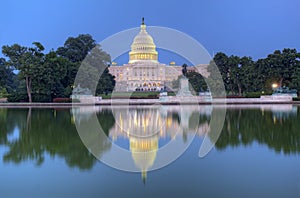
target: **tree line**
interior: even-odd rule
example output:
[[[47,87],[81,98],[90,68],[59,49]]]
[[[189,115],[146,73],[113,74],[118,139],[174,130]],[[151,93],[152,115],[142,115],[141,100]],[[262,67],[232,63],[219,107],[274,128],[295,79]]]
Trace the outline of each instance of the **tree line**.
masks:
[[[281,51],[276,49],[272,54],[269,54],[266,58],[262,58],[255,61],[250,57],[229,56],[224,53],[220,52],[215,55],[213,59],[216,65],[217,65],[222,76],[226,92],[231,95],[237,95],[241,96],[251,92],[270,93],[272,92],[272,84],[276,84],[280,87],[288,87],[291,89],[295,89],[300,90],[300,53],[297,52],[296,49],[292,49],[286,48]]]
[[[105,52],[96,43],[90,34],[81,34],[76,37],[70,37],[65,41],[64,45],[47,53],[44,52],[44,46],[38,42],[34,42],[31,47],[22,46],[18,44],[2,46],[2,52],[5,58],[0,58],[0,98],[7,97],[9,101],[49,102],[56,98],[62,97],[69,98],[75,85],[75,79],[80,65],[85,65],[86,71],[77,76],[84,87],[94,89],[93,87],[89,87],[95,79],[99,79],[96,89],[96,94],[108,93],[113,90],[115,83],[114,77],[108,71],[107,66],[111,62],[109,54]],[[229,56],[224,53],[220,52],[215,55],[210,65],[215,63],[221,73],[227,94],[232,95],[244,96],[250,93],[268,94],[272,92],[272,84],[276,83],[279,86],[284,86],[294,89],[300,90],[300,54],[294,49],[276,50],[265,58],[262,58],[255,61],[250,57],[245,56],[241,57],[233,55]],[[208,88],[202,76],[195,72],[186,74],[195,92],[206,91]],[[99,78],[99,73],[103,73],[100,79]],[[89,57],[87,61],[85,57]]]
[[[74,83],[77,72],[80,66],[84,61],[86,57],[92,56],[91,61],[94,57],[97,63],[88,63],[90,67],[97,68],[99,72],[104,68],[103,74],[99,80],[98,85],[96,90],[96,94],[107,93],[113,90],[115,82],[114,77],[109,74],[107,67],[111,61],[109,55],[100,48],[90,34],[81,34],[76,37],[70,37],[65,41],[64,45],[56,50],[52,50],[46,54],[44,51],[44,46],[38,42],[34,42],[31,47],[22,46],[18,44],[8,45],[2,46],[2,52],[5,57],[0,59],[0,98],[7,96],[9,101],[50,102],[55,98],[64,97],[69,98],[72,93],[73,88],[77,85]],[[85,77],[89,78],[90,72],[87,72]],[[89,89],[88,85],[85,86]]]
[[[215,73],[216,65],[221,75],[227,96],[228,95],[235,96],[258,96],[264,94],[270,94],[273,92],[272,85],[275,84],[279,87],[286,87],[300,91],[300,54],[294,49],[290,49],[286,48],[281,51],[280,50],[276,50],[265,58],[262,58],[255,61],[250,57],[245,56],[241,57],[233,55],[229,56],[224,53],[219,52],[214,56],[207,69],[210,74]],[[191,90],[196,94],[200,92],[207,91],[209,88],[206,83],[205,78],[195,71],[191,71],[186,73],[186,76],[189,80]],[[179,82],[182,75],[171,83],[173,89],[179,89]]]

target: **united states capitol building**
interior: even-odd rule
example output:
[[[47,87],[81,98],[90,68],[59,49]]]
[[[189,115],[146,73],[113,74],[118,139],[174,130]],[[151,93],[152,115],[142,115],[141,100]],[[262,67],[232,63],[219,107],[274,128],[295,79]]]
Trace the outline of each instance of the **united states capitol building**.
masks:
[[[143,19],[140,27],[140,31],[135,37],[131,46],[131,50],[129,53],[129,63],[122,65],[118,65],[114,61],[109,68],[109,72],[115,76],[116,84],[114,91],[124,92],[129,91],[160,91],[165,88],[170,86],[172,81],[177,80],[178,76],[182,75],[182,66],[172,62],[168,65],[158,62],[158,53],[152,36],[148,34],[144,21]],[[187,68],[188,72],[193,71],[199,72],[203,75],[201,71],[206,72],[207,64],[202,64],[195,66],[191,66]]]

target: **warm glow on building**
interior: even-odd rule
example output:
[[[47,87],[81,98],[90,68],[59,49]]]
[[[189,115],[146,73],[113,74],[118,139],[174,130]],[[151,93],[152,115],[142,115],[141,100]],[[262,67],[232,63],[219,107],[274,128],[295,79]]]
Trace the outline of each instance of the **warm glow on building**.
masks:
[[[129,62],[119,67],[114,61],[109,68],[110,73],[116,77],[115,79],[116,81],[115,91],[159,91],[165,87],[169,83],[173,81],[178,79],[178,76],[182,75],[182,66],[178,66],[173,60],[169,65],[163,64],[158,62],[158,53],[156,50],[156,46],[153,39],[151,35],[149,35],[146,29],[146,26],[143,21],[140,27],[140,31],[135,37],[131,46],[131,50],[129,53]],[[202,70],[206,68],[207,65],[197,65],[198,70]],[[191,67],[187,67],[189,71],[195,70],[195,66]]]

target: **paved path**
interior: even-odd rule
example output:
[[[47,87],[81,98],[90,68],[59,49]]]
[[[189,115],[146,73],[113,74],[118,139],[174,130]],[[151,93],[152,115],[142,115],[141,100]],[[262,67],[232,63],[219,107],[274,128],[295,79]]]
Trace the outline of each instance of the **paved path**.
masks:
[[[116,99],[112,100],[110,99],[106,99],[99,101],[97,101],[95,105],[156,105],[154,104],[161,105],[187,105],[198,104],[202,105],[213,104],[228,104],[232,105],[247,104],[300,104],[300,101],[292,101],[276,99],[269,98],[269,99],[252,98],[224,99],[205,100],[198,97],[178,98],[153,99],[132,99],[128,100],[124,99]],[[42,108],[49,107],[58,107],[65,108],[63,107],[82,106],[87,106],[94,105],[94,103],[0,103],[0,107],[44,107]]]

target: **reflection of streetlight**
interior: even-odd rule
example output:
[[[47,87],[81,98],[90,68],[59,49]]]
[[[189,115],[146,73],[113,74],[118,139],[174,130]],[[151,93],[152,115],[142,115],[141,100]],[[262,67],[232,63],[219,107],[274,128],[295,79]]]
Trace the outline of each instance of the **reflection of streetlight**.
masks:
[[[278,85],[277,83],[273,83],[272,86],[273,89],[275,89],[279,86]]]

